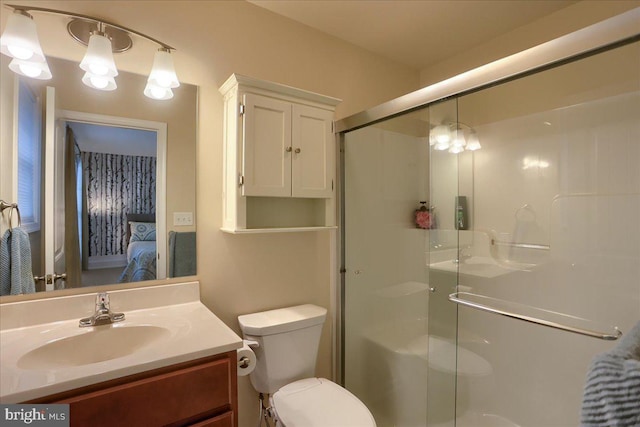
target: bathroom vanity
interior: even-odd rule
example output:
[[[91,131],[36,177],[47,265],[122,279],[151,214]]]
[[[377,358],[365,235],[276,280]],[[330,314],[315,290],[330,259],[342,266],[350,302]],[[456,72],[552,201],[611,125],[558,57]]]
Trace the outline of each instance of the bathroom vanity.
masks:
[[[94,309],[95,294],[89,294],[3,304],[0,308],[1,403],[57,403],[70,405],[70,421],[72,426],[154,425],[236,427],[237,423],[237,349],[242,346],[242,340],[199,301],[199,283],[192,282],[109,292],[112,310],[125,313],[124,321],[99,326],[79,327],[79,319],[91,314]]]
[[[237,412],[236,352],[232,351],[217,355],[125,377],[33,400],[27,403],[57,403],[70,405],[71,426],[158,425],[190,425],[220,427],[233,427]]]

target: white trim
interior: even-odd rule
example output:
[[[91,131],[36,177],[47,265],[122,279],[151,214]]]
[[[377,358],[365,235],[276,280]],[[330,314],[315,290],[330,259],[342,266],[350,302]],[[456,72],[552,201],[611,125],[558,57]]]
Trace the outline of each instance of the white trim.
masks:
[[[156,208],[156,229],[165,231],[161,233],[157,233],[156,241],[157,259],[157,279],[165,279],[167,276],[167,244],[166,221],[166,179],[167,123],[145,120],[114,116],[89,113],[66,110],[58,110],[58,118],[62,120],[102,125],[105,126],[113,126],[144,130],[155,131],[157,135]]]
[[[55,88],[47,85],[45,100],[45,144],[43,156],[44,169],[44,184],[42,189],[44,192],[43,203],[45,219],[44,220],[44,230],[43,234],[44,238],[44,271],[46,275],[55,273],[54,236],[54,216],[53,209],[55,205],[54,196],[55,186],[54,174],[55,161],[54,157],[55,139],[56,106],[55,97]],[[54,290],[54,283],[48,283],[44,286],[46,291],[50,291]]]
[[[12,141],[12,157],[11,161],[12,173],[12,177],[11,200],[17,202],[18,186],[18,181],[17,177],[18,173],[18,140],[19,124],[18,120],[19,102],[19,79],[14,77],[13,109],[13,118]]]

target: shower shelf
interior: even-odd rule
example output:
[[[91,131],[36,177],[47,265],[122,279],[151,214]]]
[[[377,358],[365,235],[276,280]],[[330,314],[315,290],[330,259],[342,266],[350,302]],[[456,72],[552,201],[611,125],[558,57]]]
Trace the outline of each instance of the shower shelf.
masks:
[[[448,298],[450,301],[463,306],[528,322],[562,330],[605,340],[617,340],[623,333],[616,327],[597,325],[593,321],[565,314],[517,303],[490,297],[464,292],[451,293]],[[609,329],[608,333],[599,331]]]

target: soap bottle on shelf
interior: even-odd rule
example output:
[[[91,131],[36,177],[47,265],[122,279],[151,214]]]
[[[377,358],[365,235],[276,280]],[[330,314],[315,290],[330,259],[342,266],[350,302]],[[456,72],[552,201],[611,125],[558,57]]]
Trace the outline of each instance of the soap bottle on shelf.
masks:
[[[466,196],[456,196],[455,201],[455,228],[459,230],[467,230],[469,225],[468,222],[468,217],[467,200]]]
[[[433,225],[433,218],[431,210],[432,209],[427,207],[427,201],[421,201],[419,208],[415,210],[414,215],[414,219],[416,228],[425,229],[431,229]]]

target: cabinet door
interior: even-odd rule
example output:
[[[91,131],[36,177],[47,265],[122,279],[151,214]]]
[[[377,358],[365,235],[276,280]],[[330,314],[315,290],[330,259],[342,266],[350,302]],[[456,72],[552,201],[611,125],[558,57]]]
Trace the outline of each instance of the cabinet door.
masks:
[[[285,197],[291,196],[291,122],[292,112],[290,103],[254,94],[245,94],[244,99],[245,111],[243,123],[243,160],[242,171],[244,179],[241,193],[245,196],[262,196]]]
[[[333,183],[335,172],[335,139],[331,128],[333,113],[328,110],[293,104],[293,113],[292,138],[293,144],[292,175],[292,197],[329,198],[333,196]]]

